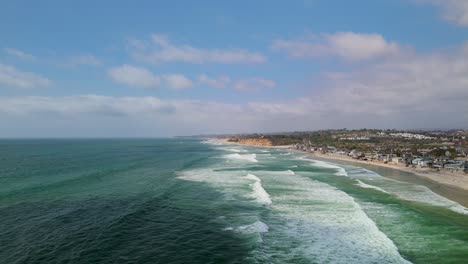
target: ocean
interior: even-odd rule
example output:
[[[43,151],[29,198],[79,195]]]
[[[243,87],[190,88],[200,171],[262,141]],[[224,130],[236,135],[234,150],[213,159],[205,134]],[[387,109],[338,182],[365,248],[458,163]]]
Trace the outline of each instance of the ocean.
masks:
[[[365,168],[307,159],[304,154],[285,150],[222,144],[214,140],[188,139],[40,139],[34,140],[0,140],[0,263],[290,263],[468,263],[468,209],[437,194],[424,186],[390,179]]]

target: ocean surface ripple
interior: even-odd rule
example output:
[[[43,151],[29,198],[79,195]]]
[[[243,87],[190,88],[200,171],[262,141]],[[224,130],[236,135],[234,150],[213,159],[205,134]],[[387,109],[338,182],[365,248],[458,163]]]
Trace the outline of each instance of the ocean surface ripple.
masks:
[[[277,149],[227,145],[218,140],[201,141],[197,139],[93,140],[76,139],[72,140],[0,140],[0,263],[358,263],[464,263],[468,257],[468,220],[467,209],[459,204],[436,194],[424,186],[392,180],[367,169],[302,158],[298,153]]]

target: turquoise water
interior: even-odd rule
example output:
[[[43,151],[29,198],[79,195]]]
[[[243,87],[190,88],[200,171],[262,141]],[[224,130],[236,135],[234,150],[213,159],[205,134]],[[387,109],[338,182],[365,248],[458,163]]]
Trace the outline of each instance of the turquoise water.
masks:
[[[468,263],[468,212],[466,208],[434,193],[423,186],[391,180],[367,169],[304,159],[302,154],[291,153],[286,150],[268,149],[221,144],[192,139],[104,140],[6,140],[0,141],[0,263],[408,263]]]

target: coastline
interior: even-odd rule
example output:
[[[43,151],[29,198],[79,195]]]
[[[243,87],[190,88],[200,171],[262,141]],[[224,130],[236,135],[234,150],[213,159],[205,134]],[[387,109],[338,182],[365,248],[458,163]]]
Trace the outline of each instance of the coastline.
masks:
[[[379,173],[381,176],[396,180],[422,185],[429,188],[434,192],[440,195],[456,202],[468,208],[468,176],[454,173],[441,173],[429,169],[405,167],[392,164],[386,164],[378,162],[373,162],[353,159],[350,157],[339,155],[306,152],[294,149],[291,145],[283,146],[269,146],[250,144],[243,144],[234,142],[230,142],[225,138],[222,143],[227,144],[240,145],[265,148],[286,149],[301,153],[307,154],[307,158],[337,163],[339,164],[356,166],[365,168]]]
[[[307,158],[332,162],[345,165],[359,166],[376,172],[383,176],[391,179],[413,183],[423,185],[427,187],[436,193],[460,204],[468,208],[468,177],[460,174],[441,173],[425,169],[404,167],[396,165],[365,161],[353,159],[349,157],[345,157],[337,155],[303,152],[309,154]]]

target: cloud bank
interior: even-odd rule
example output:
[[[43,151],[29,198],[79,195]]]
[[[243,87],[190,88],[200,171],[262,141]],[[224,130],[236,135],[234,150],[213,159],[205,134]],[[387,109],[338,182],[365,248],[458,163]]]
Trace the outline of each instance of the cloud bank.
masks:
[[[108,70],[108,74],[113,81],[117,83],[126,85],[131,87],[152,88],[167,87],[173,89],[184,89],[193,87],[193,82],[182,74],[169,74],[155,75],[150,71],[145,68],[141,67],[133,66],[125,64],[121,66],[115,67]]]
[[[259,53],[249,51],[242,49],[208,49],[198,48],[188,45],[174,45],[166,36],[159,34],[152,34],[149,44],[145,41],[133,39],[129,41],[132,56],[135,60],[148,63],[157,64],[172,62],[180,62],[201,64],[204,63],[216,63],[229,64],[246,63],[250,64],[262,63],[266,61],[266,57]]]
[[[16,49],[10,48],[5,48],[4,51],[8,54],[12,56],[14,56],[23,60],[32,61],[36,60],[36,57],[32,55],[22,51]]]
[[[418,0],[419,2],[432,4],[437,6],[441,8],[443,13],[442,14],[443,18],[448,21],[464,27],[468,26],[468,1],[464,0]]]
[[[276,51],[285,52],[289,57],[306,59],[307,58],[326,57],[331,56],[346,60],[355,61],[361,61],[398,55],[401,51],[400,46],[396,43],[385,40],[384,37],[378,34],[368,34],[349,32],[339,32],[332,34],[324,34],[304,40],[277,40],[273,42],[272,49]]]
[[[40,88],[47,87],[52,85],[52,81],[46,78],[34,73],[21,71],[12,66],[0,64],[0,85],[2,86],[21,89]]]

